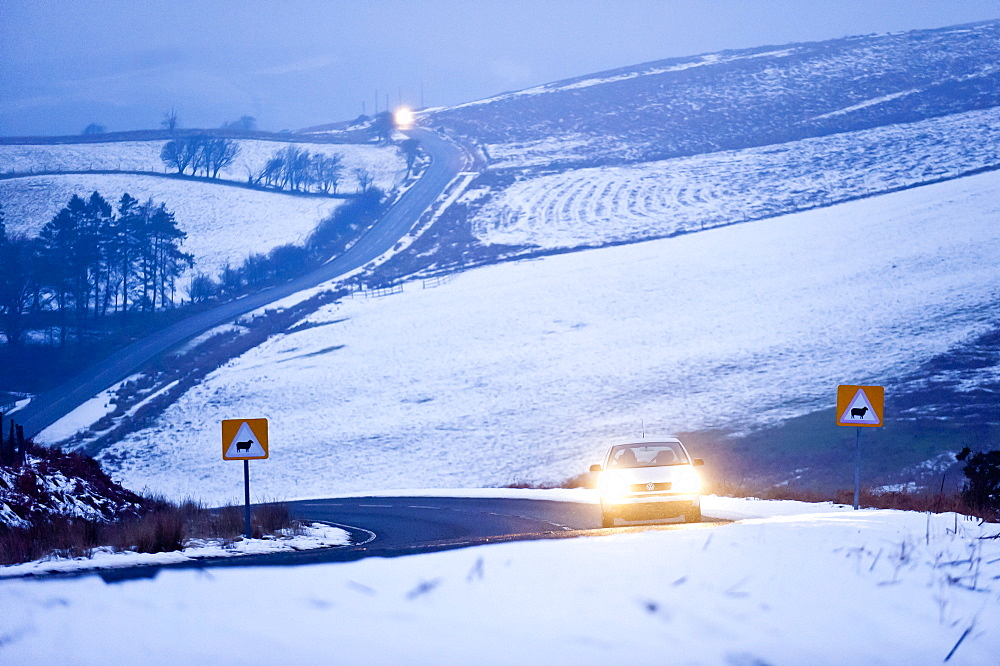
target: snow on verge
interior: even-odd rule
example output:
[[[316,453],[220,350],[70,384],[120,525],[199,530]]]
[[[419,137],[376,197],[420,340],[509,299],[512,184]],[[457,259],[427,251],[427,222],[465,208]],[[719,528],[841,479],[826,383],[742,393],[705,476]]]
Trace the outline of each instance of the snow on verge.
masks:
[[[638,532],[600,537],[510,543],[406,557],[298,567],[163,571],[154,579],[107,585],[95,576],[70,580],[2,582],[5,611],[0,617],[1,654],[8,663],[143,663],[211,662],[218,663],[321,663],[345,655],[361,655],[367,663],[680,663],[713,664],[788,663],[831,664],[860,663],[938,664],[950,655],[949,664],[992,664],[1000,650],[1000,539],[981,539],[1000,531],[1000,526],[968,523],[950,514],[935,516],[900,511],[847,511],[792,503],[729,499],[730,509],[750,515],[772,514],[724,526]]]
[[[210,558],[268,554],[336,546],[345,546],[350,544],[349,534],[343,529],[319,523],[303,526],[301,535],[283,532],[275,537],[237,541],[227,544],[220,539],[192,539],[182,551],[155,553],[141,553],[130,551],[115,551],[107,547],[99,547],[89,557],[63,558],[55,555],[41,560],[0,567],[0,580],[28,575],[75,572],[137,566],[170,564]]]

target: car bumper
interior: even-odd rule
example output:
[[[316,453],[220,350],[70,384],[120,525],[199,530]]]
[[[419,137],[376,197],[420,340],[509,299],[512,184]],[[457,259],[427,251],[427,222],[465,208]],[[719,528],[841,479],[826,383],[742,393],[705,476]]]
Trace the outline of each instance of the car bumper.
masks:
[[[613,499],[601,498],[601,504],[602,512],[607,516],[617,517],[627,520],[632,519],[639,520],[648,518],[671,517],[682,515],[700,507],[700,494],[668,495],[647,495],[627,496]]]

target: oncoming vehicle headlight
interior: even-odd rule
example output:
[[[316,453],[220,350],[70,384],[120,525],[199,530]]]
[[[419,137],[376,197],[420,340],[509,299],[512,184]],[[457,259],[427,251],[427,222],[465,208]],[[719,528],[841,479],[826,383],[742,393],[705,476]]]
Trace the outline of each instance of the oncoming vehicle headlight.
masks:
[[[598,486],[601,497],[607,500],[615,500],[620,499],[630,492],[629,484],[619,475],[613,473],[603,472],[600,477]]]
[[[394,123],[397,128],[403,130],[412,128],[414,124],[415,118],[413,111],[407,107],[403,106],[396,109],[393,114]]]
[[[672,486],[673,492],[680,493],[696,493],[700,492],[700,478],[696,470],[693,467],[685,466],[680,469],[677,477]]]

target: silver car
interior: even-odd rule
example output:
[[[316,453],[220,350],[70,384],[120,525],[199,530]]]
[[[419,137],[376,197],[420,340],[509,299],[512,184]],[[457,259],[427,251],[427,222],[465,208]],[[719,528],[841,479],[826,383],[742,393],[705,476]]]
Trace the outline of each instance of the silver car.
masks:
[[[701,483],[696,467],[705,464],[702,459],[690,457],[686,449],[678,439],[670,437],[611,445],[603,465],[591,465],[591,472],[600,472],[598,484],[604,528],[614,526],[616,519],[633,520],[645,520],[683,516],[686,522],[697,522],[701,521],[700,498]]]

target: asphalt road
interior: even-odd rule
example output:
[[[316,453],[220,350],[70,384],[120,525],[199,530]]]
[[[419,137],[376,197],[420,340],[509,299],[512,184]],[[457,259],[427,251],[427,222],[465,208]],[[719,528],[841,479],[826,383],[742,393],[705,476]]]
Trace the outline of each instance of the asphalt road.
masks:
[[[389,210],[380,221],[346,252],[313,271],[290,281],[221,305],[183,320],[129,345],[89,368],[85,372],[56,388],[35,397],[30,404],[16,414],[16,421],[24,427],[26,436],[34,436],[97,394],[138,371],[147,363],[162,353],[187,340],[247,313],[303,290],[310,288],[360,267],[391,249],[399,239],[405,236],[456,175],[471,165],[471,159],[458,147],[429,130],[413,129],[406,132],[418,141],[431,158],[431,163],[421,178]]]
[[[635,524],[607,529],[600,527],[600,509],[595,504],[524,499],[434,497],[363,497],[308,500],[289,503],[292,516],[307,522],[323,522],[344,528],[350,534],[353,545],[285,553],[208,559],[164,565],[131,567],[101,571],[100,576],[107,582],[155,577],[162,569],[246,566],[287,566],[352,561],[369,557],[393,557],[512,541],[597,536],[654,529],[663,530],[705,529],[731,522],[707,517],[700,523]],[[79,574],[53,574],[58,576]]]

